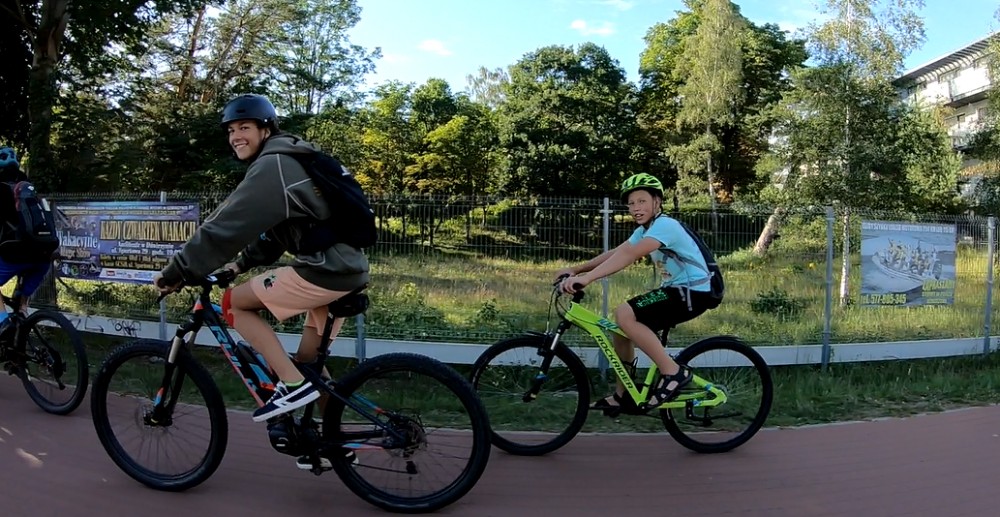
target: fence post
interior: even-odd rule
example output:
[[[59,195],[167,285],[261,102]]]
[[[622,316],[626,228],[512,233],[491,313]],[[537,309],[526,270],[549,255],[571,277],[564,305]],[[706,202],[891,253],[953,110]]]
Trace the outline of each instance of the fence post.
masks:
[[[159,301],[159,339],[164,342],[167,338],[167,332],[166,309],[167,307],[165,298]],[[166,204],[167,200],[167,193],[164,191],[160,191],[160,197],[159,202],[162,204]]]
[[[994,281],[994,261],[996,234],[996,220],[994,216],[988,217],[988,245],[987,286],[985,308],[984,341],[984,345],[983,353],[987,355],[990,351],[991,329],[992,296]]]
[[[835,218],[834,214],[834,210],[832,206],[826,207],[827,235],[826,278],[826,297],[824,311],[824,317],[823,338],[821,358],[821,367],[824,373],[827,369],[828,363],[830,359],[831,335],[832,306],[833,302],[833,278],[834,222]]]
[[[359,364],[366,359],[365,322],[364,313],[356,315],[356,329],[355,352],[356,358]]]
[[[611,212],[608,197],[603,197],[603,209],[601,210],[603,223],[603,252],[609,251],[610,231],[610,218]],[[609,279],[605,277],[601,279],[602,287],[602,317],[608,318],[609,293]],[[607,380],[607,372],[609,365],[607,358],[602,354],[598,354],[598,364],[599,374],[602,381]]]

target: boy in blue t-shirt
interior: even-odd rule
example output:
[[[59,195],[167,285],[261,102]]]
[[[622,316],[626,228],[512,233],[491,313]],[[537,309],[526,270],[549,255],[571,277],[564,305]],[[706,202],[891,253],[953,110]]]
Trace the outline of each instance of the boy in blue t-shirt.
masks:
[[[663,187],[658,178],[641,172],[626,179],[621,186],[621,197],[639,226],[627,241],[583,264],[561,270],[558,275],[571,275],[560,284],[564,292],[573,294],[575,285],[583,286],[617,272],[647,255],[651,257],[662,279],[658,288],[635,297],[615,308],[614,313],[616,323],[629,338],[613,334],[615,348],[620,359],[634,371],[636,362],[634,346],[638,346],[657,366],[661,375],[652,388],[647,406],[654,408],[674,398],[693,378],[690,368],[674,361],[665,350],[655,332],[667,331],[680,323],[691,320],[706,311],[710,295],[710,279],[704,259],[697,245],[677,220],[662,214]],[[624,387],[619,380],[615,393],[595,403],[591,408],[603,410],[607,416],[617,416],[621,411]]]

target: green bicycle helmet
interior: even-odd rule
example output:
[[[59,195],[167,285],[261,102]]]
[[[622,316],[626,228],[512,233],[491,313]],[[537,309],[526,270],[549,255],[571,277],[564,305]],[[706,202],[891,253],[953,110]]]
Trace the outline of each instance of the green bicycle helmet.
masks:
[[[662,183],[655,177],[646,173],[639,173],[629,177],[622,183],[620,193],[622,203],[627,203],[629,194],[636,190],[645,190],[663,199],[664,191]]]

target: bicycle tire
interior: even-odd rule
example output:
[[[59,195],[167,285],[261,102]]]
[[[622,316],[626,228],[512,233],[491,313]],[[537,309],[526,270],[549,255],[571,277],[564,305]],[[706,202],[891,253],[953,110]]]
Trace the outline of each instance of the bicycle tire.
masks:
[[[92,419],[101,444],[117,466],[132,478],[149,487],[163,491],[178,492],[197,486],[209,478],[220,465],[227,447],[228,435],[228,423],[222,395],[208,371],[191,356],[187,350],[182,350],[177,356],[176,365],[189,381],[193,381],[205,402],[211,424],[210,443],[205,455],[196,467],[180,475],[167,475],[158,473],[137,463],[125,450],[115,435],[109,420],[107,402],[112,377],[128,359],[145,356],[166,359],[170,349],[170,342],[149,339],[141,339],[118,346],[104,361],[94,380],[91,404]]]
[[[769,413],[773,399],[773,384],[768,366],[762,357],[752,348],[736,338],[728,336],[714,336],[695,343],[682,350],[675,359],[680,363],[690,364],[700,355],[717,350],[725,350],[742,356],[749,361],[760,377],[761,381],[761,402],[748,427],[731,439],[716,443],[707,443],[699,441],[680,428],[674,413],[678,411],[683,418],[685,409],[664,409],[660,411],[661,419],[667,432],[682,446],[699,453],[720,453],[730,451],[744,444],[761,429]]]
[[[385,510],[402,513],[432,512],[449,505],[460,499],[474,487],[486,468],[490,456],[489,425],[487,414],[469,382],[450,366],[430,357],[408,353],[388,353],[365,361],[338,381],[335,390],[347,399],[370,378],[389,372],[400,371],[425,375],[443,384],[451,393],[456,395],[471,419],[473,446],[469,460],[458,478],[445,488],[425,496],[410,498],[389,494],[372,485],[360,476],[351,462],[341,457],[332,461],[333,469],[345,485],[360,498]],[[355,414],[340,400],[332,396],[326,406],[323,422],[323,433],[325,437],[335,436],[341,428],[343,414]]]
[[[568,369],[579,394],[578,401],[572,417],[567,426],[556,434],[552,439],[544,442],[531,444],[515,441],[515,435],[505,436],[491,428],[491,443],[508,454],[527,456],[538,456],[550,453],[568,444],[581,430],[588,416],[590,397],[590,382],[584,362],[571,350],[560,342],[554,350],[555,356],[565,364]],[[475,362],[471,375],[471,381],[474,388],[479,392],[482,375],[493,360],[502,354],[518,348],[526,348],[536,351],[548,349],[548,337],[540,335],[530,335],[505,339],[490,346]],[[522,386],[526,391],[529,386]],[[494,415],[489,415],[492,422]]]
[[[42,409],[50,414],[61,415],[67,415],[74,411],[82,402],[88,389],[89,377],[89,366],[85,347],[78,331],[66,317],[61,313],[45,309],[34,311],[20,326],[18,338],[21,342],[18,347],[26,347],[29,335],[34,334],[38,325],[43,322],[48,321],[61,329],[69,337],[75,358],[77,362],[75,392],[62,404],[51,401],[42,394],[32,380],[27,368],[19,368],[19,375],[29,397]]]

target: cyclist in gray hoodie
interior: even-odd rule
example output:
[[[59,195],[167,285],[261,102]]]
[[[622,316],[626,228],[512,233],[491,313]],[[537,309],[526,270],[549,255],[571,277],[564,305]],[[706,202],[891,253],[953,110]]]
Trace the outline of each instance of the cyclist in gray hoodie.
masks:
[[[172,292],[185,283],[194,282],[224,266],[238,273],[253,267],[272,264],[286,252],[294,255],[293,264],[271,270],[225,292],[222,302],[225,318],[264,358],[279,378],[273,397],[253,413],[253,420],[259,422],[296,409],[320,397],[318,389],[305,379],[286,354],[274,330],[257,312],[266,308],[279,321],[307,312],[298,359],[307,362],[315,357],[327,314],[326,305],[369,282],[369,263],[362,251],[340,242],[316,253],[302,253],[306,225],[313,221],[328,218],[332,212],[304,169],[293,156],[318,150],[314,145],[291,134],[279,132],[275,108],[264,96],[247,94],[235,98],[224,107],[221,125],[228,133],[229,143],[237,158],[249,164],[246,176],[221,205],[208,217],[191,238],[153,281],[163,294]]]

